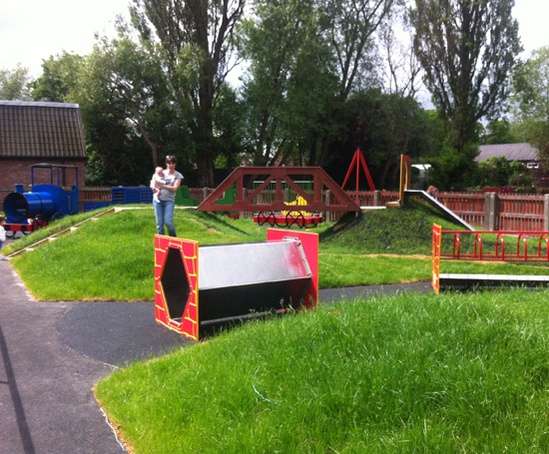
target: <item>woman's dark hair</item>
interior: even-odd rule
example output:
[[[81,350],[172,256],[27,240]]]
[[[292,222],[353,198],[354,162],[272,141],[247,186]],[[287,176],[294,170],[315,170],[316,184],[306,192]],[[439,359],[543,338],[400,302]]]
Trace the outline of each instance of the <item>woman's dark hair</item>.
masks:
[[[171,155],[167,155],[166,158],[166,163],[177,163],[177,158],[175,156]]]

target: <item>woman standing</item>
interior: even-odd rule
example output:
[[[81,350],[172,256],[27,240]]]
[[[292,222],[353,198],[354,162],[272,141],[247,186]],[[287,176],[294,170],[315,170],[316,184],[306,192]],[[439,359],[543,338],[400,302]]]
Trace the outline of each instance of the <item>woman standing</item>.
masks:
[[[166,156],[166,167],[164,174],[163,182],[159,181],[155,183],[156,187],[160,189],[158,196],[158,200],[153,200],[153,204],[156,220],[157,233],[164,236],[164,225],[167,228],[169,236],[176,237],[176,232],[174,222],[174,213],[176,193],[180,185],[183,178],[182,174],[175,170],[177,162],[176,156],[171,155]]]

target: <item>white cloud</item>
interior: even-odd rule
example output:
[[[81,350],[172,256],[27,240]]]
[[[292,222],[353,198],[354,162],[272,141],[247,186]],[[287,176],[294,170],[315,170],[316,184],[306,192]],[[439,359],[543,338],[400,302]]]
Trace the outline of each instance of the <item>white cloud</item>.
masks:
[[[103,34],[112,33],[116,14],[123,14],[127,16],[128,0],[96,0],[92,1],[64,0],[40,0],[12,1],[0,0],[0,62],[0,68],[12,69],[19,63],[23,66],[29,68],[32,74],[40,74],[42,61],[63,51],[88,54],[93,46],[95,33]]]
[[[519,32],[525,51],[525,56],[527,56],[534,50],[544,46],[549,46],[549,36],[546,31],[547,29],[547,19],[549,16],[549,2],[545,1],[531,0],[515,0],[515,7],[513,10],[513,16],[519,21]]]

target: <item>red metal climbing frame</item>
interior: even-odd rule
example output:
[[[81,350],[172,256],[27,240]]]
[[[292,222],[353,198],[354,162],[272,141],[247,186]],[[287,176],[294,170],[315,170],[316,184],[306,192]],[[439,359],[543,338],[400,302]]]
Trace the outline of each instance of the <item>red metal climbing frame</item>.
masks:
[[[362,152],[360,149],[357,149],[354,154],[346,175],[342,185],[342,189],[344,189],[354,169],[356,173],[355,178],[355,194],[356,192],[355,200],[358,205],[359,194],[360,170],[362,168],[367,180],[370,190],[371,191],[375,191],[375,186],[368,167],[366,161]]]
[[[198,210],[203,211],[263,211],[267,212],[274,211],[295,210],[294,200],[287,200],[284,196],[284,186],[298,196],[302,197],[305,202],[299,206],[300,210],[311,212],[319,212],[334,211],[353,212],[360,211],[360,206],[350,198],[342,188],[320,167],[270,167],[244,166],[236,169],[199,205]],[[219,203],[225,192],[234,185],[236,190],[236,196],[234,202],[230,204]],[[298,180],[307,179],[311,184],[310,191],[298,185]],[[257,187],[243,191],[253,181],[261,181]],[[265,191],[274,186],[273,190],[267,199],[264,195]],[[330,191],[330,198],[326,198],[326,191]]]

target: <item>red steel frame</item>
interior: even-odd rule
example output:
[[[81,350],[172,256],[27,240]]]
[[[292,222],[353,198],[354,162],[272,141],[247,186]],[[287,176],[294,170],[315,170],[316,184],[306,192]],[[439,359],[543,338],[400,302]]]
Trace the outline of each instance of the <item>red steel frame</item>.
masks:
[[[268,167],[244,166],[236,169],[199,205],[198,210],[203,211],[272,211],[295,210],[296,206],[284,201],[282,182],[285,182],[288,186],[305,200],[306,204],[300,205],[300,210],[312,212],[343,211],[347,212],[360,211],[360,206],[352,200],[342,188],[320,167]],[[253,200],[273,182],[275,183],[275,199],[269,203],[258,203]],[[253,177],[258,175],[267,177],[259,187],[249,191],[244,199],[245,177]],[[312,195],[308,193],[293,180],[291,176],[311,176],[313,183]],[[232,185],[236,185],[236,200],[231,204],[222,204],[217,201],[223,199],[223,195]],[[332,193],[332,202],[326,203],[323,192],[324,187]]]
[[[357,149],[354,154],[346,175],[342,185],[342,189],[344,189],[352,173],[354,168],[356,172],[355,180],[355,193],[356,191],[355,201],[358,205],[359,201],[359,196],[360,168],[362,168],[366,176],[369,187],[371,191],[375,191],[375,186],[365,159],[363,154],[361,150]]]
[[[549,231],[534,231],[500,230],[495,231],[485,230],[476,231],[462,230],[442,230],[441,226],[434,224],[432,231],[432,285],[436,292],[440,292],[440,260],[486,261],[515,262],[549,263]],[[461,239],[462,235],[475,236],[474,244],[472,253],[462,253],[461,248]],[[441,247],[443,234],[453,235],[452,253],[442,253]],[[495,236],[494,252],[486,252],[483,243],[483,235],[490,235]],[[516,243],[510,252],[505,250],[505,237],[516,238]],[[537,240],[537,245],[532,253],[529,253],[528,240]]]

